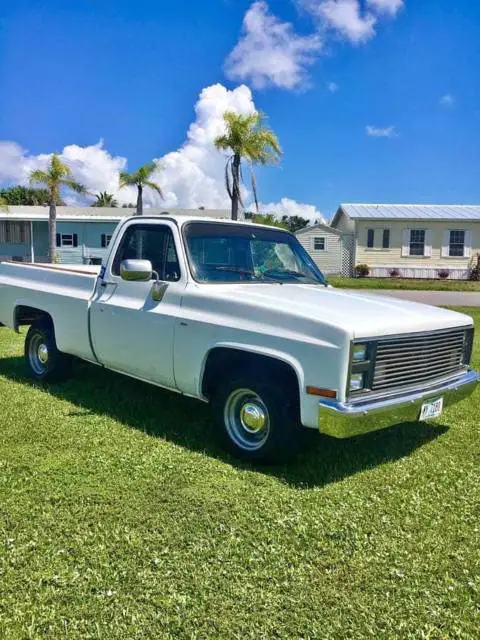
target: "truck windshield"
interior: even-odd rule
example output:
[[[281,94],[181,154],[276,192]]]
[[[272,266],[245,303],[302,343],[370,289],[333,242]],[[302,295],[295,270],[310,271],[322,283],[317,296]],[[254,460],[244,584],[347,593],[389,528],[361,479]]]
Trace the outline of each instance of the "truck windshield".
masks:
[[[217,283],[238,282],[272,282],[326,285],[326,280],[311,258],[294,236],[289,233],[273,228],[258,227],[251,225],[235,225],[211,222],[189,222],[184,227],[184,237],[193,277],[199,282]]]

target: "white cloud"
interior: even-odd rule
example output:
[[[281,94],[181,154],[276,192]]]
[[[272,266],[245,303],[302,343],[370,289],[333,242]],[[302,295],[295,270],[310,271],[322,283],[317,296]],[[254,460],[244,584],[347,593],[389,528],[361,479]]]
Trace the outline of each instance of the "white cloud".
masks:
[[[119,171],[124,169],[126,165],[126,159],[122,157],[112,157],[103,147],[103,141],[99,141],[97,144],[83,147],[74,144],[66,146],[60,154],[61,159],[69,166],[76,180],[84,184],[91,194],[103,190],[116,194],[118,191]],[[52,154],[31,155],[16,142],[0,142],[0,183],[28,185],[30,173],[36,169],[45,169]],[[83,198],[70,193],[65,198],[66,202],[73,204],[83,202]]]
[[[446,94],[441,97],[439,101],[440,105],[447,107],[451,107],[454,105],[455,101],[454,97],[450,94]]]
[[[404,6],[404,0],[367,0],[367,5],[374,11],[380,14],[382,13],[392,15],[390,16],[395,16],[398,11]]]
[[[263,203],[259,203],[259,211],[264,214],[271,213],[280,218],[284,215],[290,216],[297,215],[310,220],[313,221],[317,220],[322,222],[326,222],[326,220],[322,213],[313,205],[301,203],[289,198],[284,197],[277,203],[272,202],[267,204]]]
[[[327,88],[331,93],[335,93],[339,89],[339,85],[336,83],[331,81],[327,83]]]
[[[379,137],[389,137],[387,138],[395,137],[397,134],[393,125],[388,127],[378,127],[367,125],[365,128],[366,133],[368,136]]]
[[[314,62],[315,56],[323,45],[319,34],[304,36],[296,34],[291,24],[280,20],[270,13],[267,3],[262,0],[258,0],[253,3],[244,16],[241,38],[226,60],[225,69],[227,76],[234,80],[248,80],[256,89],[272,85],[287,89],[298,88],[306,82],[306,68]]]
[[[230,201],[224,185],[225,156],[215,149],[214,139],[224,131],[223,113],[228,109],[240,113],[250,113],[256,110],[250,89],[244,85],[230,91],[220,84],[215,84],[202,90],[195,106],[195,118],[188,130],[185,143],[177,150],[156,159],[159,168],[152,177],[162,186],[165,196],[163,201],[157,193],[144,190],[144,202],[146,206],[192,208],[203,206],[207,208],[230,208]],[[96,144],[83,147],[73,144],[65,146],[60,156],[70,167],[76,180],[84,184],[91,193],[97,193],[104,190],[115,195],[120,204],[136,202],[136,188],[119,189],[119,173],[127,167],[126,157],[111,155],[105,148],[102,140]],[[51,154],[32,155],[15,142],[0,141],[0,184],[27,184],[31,170],[46,167]],[[278,208],[279,213],[318,216],[315,207],[284,198],[280,203],[270,203],[269,207]],[[69,204],[85,204],[92,201],[68,192],[64,200]],[[252,198],[245,188],[244,201],[249,202]]]
[[[362,13],[359,0],[327,0],[322,2],[310,2],[310,11],[320,19],[325,26],[336,31],[342,36],[356,44],[366,41],[375,35],[375,31],[374,27],[377,21],[376,17],[372,13],[368,12]]]

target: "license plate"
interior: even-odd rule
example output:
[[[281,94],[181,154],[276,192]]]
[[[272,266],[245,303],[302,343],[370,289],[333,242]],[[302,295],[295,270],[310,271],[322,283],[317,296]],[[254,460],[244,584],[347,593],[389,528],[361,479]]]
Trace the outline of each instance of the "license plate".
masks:
[[[421,410],[419,420],[422,421],[439,417],[441,415],[443,408],[443,398],[439,398],[439,399],[423,404]]]

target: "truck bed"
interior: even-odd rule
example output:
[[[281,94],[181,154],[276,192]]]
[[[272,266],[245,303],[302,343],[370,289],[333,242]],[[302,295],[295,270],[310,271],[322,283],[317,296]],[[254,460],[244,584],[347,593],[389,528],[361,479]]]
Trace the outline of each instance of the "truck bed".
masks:
[[[49,314],[53,320],[57,345],[60,350],[90,360],[95,360],[90,344],[88,326],[88,309],[100,268],[99,266],[76,265],[60,265],[0,262],[0,323],[17,330],[18,325],[17,318],[19,311],[26,307],[40,310]]]

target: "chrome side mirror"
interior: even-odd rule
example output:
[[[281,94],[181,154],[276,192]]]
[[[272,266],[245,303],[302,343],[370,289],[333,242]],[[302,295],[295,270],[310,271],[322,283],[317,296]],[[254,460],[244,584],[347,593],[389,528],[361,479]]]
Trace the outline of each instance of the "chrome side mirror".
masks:
[[[137,259],[127,259],[120,262],[120,275],[123,280],[128,281],[148,281],[152,278],[153,272],[152,265],[149,260]]]

